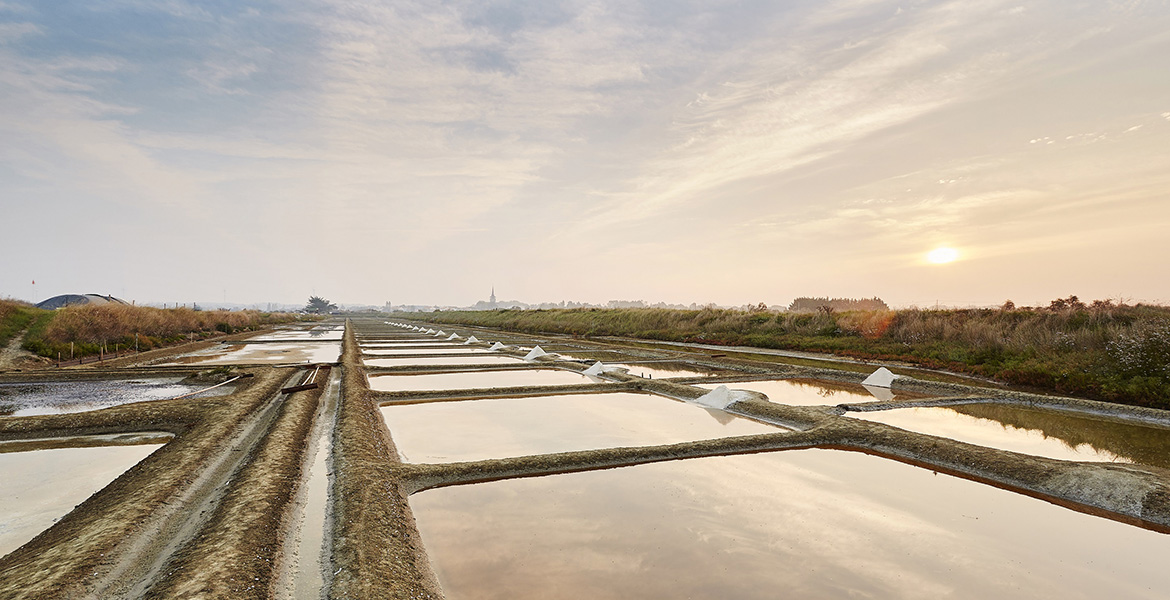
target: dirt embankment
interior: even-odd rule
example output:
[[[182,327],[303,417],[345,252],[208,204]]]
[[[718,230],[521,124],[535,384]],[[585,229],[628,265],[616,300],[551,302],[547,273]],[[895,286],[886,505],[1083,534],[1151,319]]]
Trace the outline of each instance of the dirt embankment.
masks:
[[[284,398],[273,421],[248,460],[232,477],[231,484],[206,526],[176,554],[167,567],[168,574],[148,590],[146,598],[268,598],[273,596],[279,571],[291,505],[302,479],[303,456],[322,392],[320,387],[315,390],[296,392]],[[319,382],[328,379],[328,368],[317,375]]]
[[[119,583],[115,571],[123,568],[118,559],[133,554],[148,555],[164,541],[165,534],[186,516],[184,503],[178,502],[226,448],[248,419],[277,392],[288,374],[272,369],[255,370],[256,377],[232,395],[196,400],[167,400],[124,405],[85,413],[0,419],[0,439],[22,439],[57,436],[144,431],[169,431],[177,437],[75,508],[60,521],[17,550],[0,559],[0,569],[5,575],[0,584],[0,598],[63,598],[83,596]]]
[[[329,598],[360,598],[367,600],[397,598],[442,599],[442,592],[432,572],[400,479],[395,470],[402,464],[382,418],[370,396],[361,367],[360,350],[352,327],[347,327],[343,347],[342,363],[345,370],[334,442],[334,496],[333,563],[335,571],[329,590]]]

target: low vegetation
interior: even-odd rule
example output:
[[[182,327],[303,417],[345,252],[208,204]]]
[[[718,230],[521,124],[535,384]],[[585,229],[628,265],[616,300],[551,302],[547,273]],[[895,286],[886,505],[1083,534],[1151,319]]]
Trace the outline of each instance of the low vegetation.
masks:
[[[530,333],[543,332],[590,336],[620,336],[656,340],[826,352],[857,358],[897,361],[977,375],[1032,389],[1117,402],[1170,409],[1170,307],[1116,304],[1103,300],[1087,305],[1071,296],[1044,307],[1016,307],[1009,302],[999,309],[819,311],[802,313],[705,308],[701,310],[636,309],[498,310],[494,311],[426,313],[422,318],[439,323],[477,325]]]
[[[57,310],[42,310],[23,303],[0,300],[0,342],[6,343],[21,331],[26,331],[22,347],[26,350],[45,357],[78,357],[135,348],[145,350],[174,343],[205,338],[220,333],[231,333],[256,329],[272,324],[294,320],[295,315],[262,313],[258,311],[200,311],[187,308],[164,309],[114,304],[70,306]]]
[[[0,348],[5,346],[17,335],[29,326],[38,311],[33,306],[23,302],[5,299],[0,301]]]

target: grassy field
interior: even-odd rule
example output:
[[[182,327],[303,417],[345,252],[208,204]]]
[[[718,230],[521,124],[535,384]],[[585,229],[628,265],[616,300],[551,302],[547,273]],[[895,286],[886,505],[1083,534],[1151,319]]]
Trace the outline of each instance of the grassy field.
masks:
[[[262,313],[258,311],[197,311],[185,308],[167,309],[121,305],[99,305],[72,306],[56,310],[41,310],[21,302],[0,299],[0,345],[9,343],[13,336],[27,329],[22,347],[26,350],[45,357],[70,356],[88,356],[120,349],[134,348],[136,340],[140,350],[206,337],[219,333],[253,330],[273,324],[297,320],[295,315]]]
[[[897,361],[986,377],[1027,388],[1136,405],[1170,409],[1170,307],[1143,305],[1116,305],[1102,301],[1087,306],[1072,299],[1056,301],[1048,308],[870,311],[797,313],[716,309],[690,310],[652,309],[573,309],[414,313],[403,316],[439,323],[477,325],[530,333],[558,333],[582,336],[620,336],[645,339],[825,352],[857,358]]]

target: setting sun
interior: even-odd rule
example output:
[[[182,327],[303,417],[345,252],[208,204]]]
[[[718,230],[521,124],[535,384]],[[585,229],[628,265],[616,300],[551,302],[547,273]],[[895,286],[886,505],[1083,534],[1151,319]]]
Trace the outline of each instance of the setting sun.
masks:
[[[930,251],[927,255],[927,261],[933,264],[943,264],[953,262],[958,258],[959,254],[956,249],[948,247],[940,247]]]

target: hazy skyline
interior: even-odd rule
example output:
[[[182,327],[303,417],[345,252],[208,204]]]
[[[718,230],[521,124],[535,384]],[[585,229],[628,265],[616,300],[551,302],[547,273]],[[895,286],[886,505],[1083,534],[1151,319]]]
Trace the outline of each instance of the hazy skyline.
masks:
[[[887,2],[878,0],[755,2],[372,2],[333,0],[247,3],[125,0],[0,2],[0,295],[36,301],[61,293],[106,293],[139,301],[301,302],[312,293],[340,303],[474,304],[494,286],[501,299],[786,304],[796,296],[881,297],[892,305],[1036,304],[1067,295],[1170,303],[1166,234],[1170,226],[1170,3],[1164,0]],[[926,257],[940,247],[954,248],[957,260],[935,265]]]

